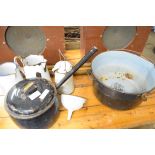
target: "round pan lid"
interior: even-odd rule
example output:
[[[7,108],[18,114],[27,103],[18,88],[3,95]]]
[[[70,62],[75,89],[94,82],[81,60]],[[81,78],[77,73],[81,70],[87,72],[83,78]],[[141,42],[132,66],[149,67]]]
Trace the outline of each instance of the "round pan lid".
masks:
[[[133,41],[135,37],[137,32],[136,27],[137,26],[110,26],[104,31],[103,36],[102,40],[103,42],[103,43],[108,50],[120,49],[125,48]]]
[[[28,79],[21,81],[12,87],[8,93],[6,97],[5,107],[9,114],[13,117],[19,119],[28,119],[36,117],[42,114],[50,108],[53,104],[55,100],[56,94],[55,87],[50,84],[46,79],[38,78],[34,79]]]
[[[46,37],[42,30],[38,27],[34,26],[11,26],[9,27],[8,27],[5,33],[5,39],[7,44],[13,51],[16,55],[19,55],[23,57],[26,57],[31,54],[37,55],[42,53],[44,50],[46,46]]]

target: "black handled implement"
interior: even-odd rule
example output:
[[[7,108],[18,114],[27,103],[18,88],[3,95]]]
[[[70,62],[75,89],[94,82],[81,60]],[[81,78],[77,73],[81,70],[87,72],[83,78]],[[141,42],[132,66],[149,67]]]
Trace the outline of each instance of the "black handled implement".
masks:
[[[80,61],[75,65],[71,71],[67,73],[63,79],[56,85],[56,89],[60,88],[62,85],[63,83],[64,85],[64,83],[68,78],[69,80],[69,76],[70,77],[84,64],[98,49],[94,46]]]

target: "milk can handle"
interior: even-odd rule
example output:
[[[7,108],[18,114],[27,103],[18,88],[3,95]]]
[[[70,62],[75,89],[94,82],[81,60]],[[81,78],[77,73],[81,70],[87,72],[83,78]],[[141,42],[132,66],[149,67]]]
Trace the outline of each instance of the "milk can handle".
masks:
[[[95,46],[80,60],[74,67],[73,67],[71,71],[68,72],[65,76],[56,86],[57,89],[61,87],[61,85],[73,75],[86,61],[98,50]]]

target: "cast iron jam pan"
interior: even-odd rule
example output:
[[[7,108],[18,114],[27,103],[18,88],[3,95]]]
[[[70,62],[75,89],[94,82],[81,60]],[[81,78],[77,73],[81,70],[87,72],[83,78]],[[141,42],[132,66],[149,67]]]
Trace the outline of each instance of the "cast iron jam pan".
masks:
[[[97,97],[101,102],[103,104],[107,105],[112,108],[121,110],[125,110],[130,109],[136,106],[142,102],[142,101],[147,99],[147,95],[149,95],[149,93],[155,89],[155,65],[151,62],[145,58],[141,57],[137,55],[132,52],[132,53],[125,51],[108,51],[102,53],[95,57],[93,61],[92,62],[91,67],[93,79],[94,92]]]

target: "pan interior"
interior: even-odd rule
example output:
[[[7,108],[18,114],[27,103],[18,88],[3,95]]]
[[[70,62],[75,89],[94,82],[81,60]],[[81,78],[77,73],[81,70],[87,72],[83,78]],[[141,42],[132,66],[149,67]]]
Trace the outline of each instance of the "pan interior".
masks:
[[[110,52],[105,52],[99,55],[93,60],[92,65],[92,69],[93,73],[98,80],[108,87],[124,93],[135,94],[139,94],[150,91],[151,89],[155,88],[155,68],[153,64],[146,60],[138,56],[126,52],[118,51],[108,51]]]
[[[13,51],[16,55],[21,55],[19,56],[25,57],[32,54],[35,55],[41,54],[44,50],[46,45],[46,39],[45,35],[42,30],[38,27],[34,26],[11,26],[7,28],[5,35],[5,39],[7,44]]]
[[[104,31],[102,40],[103,42],[103,43],[107,49],[112,50],[117,49],[121,49],[127,47],[130,42],[135,38],[136,34],[136,27],[134,26],[111,26],[109,27]]]

